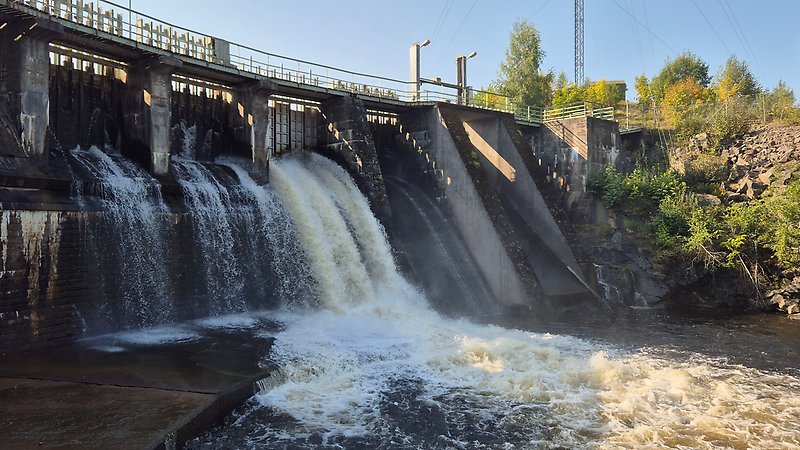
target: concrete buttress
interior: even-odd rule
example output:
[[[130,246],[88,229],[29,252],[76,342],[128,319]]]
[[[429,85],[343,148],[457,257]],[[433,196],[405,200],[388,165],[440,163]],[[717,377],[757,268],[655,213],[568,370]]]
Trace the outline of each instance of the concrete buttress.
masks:
[[[241,121],[241,126],[234,127],[241,131],[240,140],[251,148],[252,159],[252,173],[256,179],[267,179],[269,170],[270,148],[269,138],[272,134],[271,112],[269,105],[269,98],[275,90],[274,83],[264,80],[259,80],[241,85],[235,92],[234,100],[237,104],[238,114],[237,121]]]
[[[63,33],[63,26],[43,19],[30,19],[11,23],[0,31],[0,95],[9,116],[16,135],[20,137],[18,148],[13,148],[6,151],[10,156],[47,158],[47,142],[49,122],[49,80],[50,68],[49,43]]]

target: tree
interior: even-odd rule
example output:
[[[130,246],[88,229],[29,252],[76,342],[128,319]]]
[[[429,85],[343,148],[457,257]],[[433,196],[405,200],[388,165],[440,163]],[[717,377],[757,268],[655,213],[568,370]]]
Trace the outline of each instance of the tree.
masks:
[[[589,86],[586,90],[585,99],[596,106],[603,107],[613,106],[624,100],[623,94],[618,86],[601,79],[600,80],[589,85]]]
[[[637,93],[637,96],[639,103],[648,103],[652,101],[652,94],[651,85],[646,75],[642,74],[642,75],[635,77],[634,83],[634,87]]]
[[[656,99],[662,99],[670,87],[683,80],[692,79],[698,85],[704,88],[709,86],[710,81],[708,65],[695,55],[687,51],[679,55],[674,60],[669,60],[661,70],[652,80],[651,85],[652,93]]]
[[[798,113],[795,107],[796,100],[793,90],[790,88],[781,80],[773,90],[767,95],[767,102],[769,111],[774,118],[780,121],[783,121]]]
[[[586,100],[586,88],[577,84],[568,82],[567,84],[558,89],[554,90],[551,103],[553,107],[562,107],[574,103]]]
[[[686,78],[671,85],[664,94],[662,102],[666,116],[681,136],[690,136],[700,132],[707,125],[703,108],[712,98],[712,92],[691,78]]]
[[[545,54],[541,47],[540,35],[533,25],[522,19],[514,23],[510,38],[509,48],[505,51],[505,59],[501,64],[497,83],[501,93],[510,97],[516,102],[525,105],[531,105],[542,106],[550,103],[551,87],[554,77],[553,72],[541,73],[540,66]]]
[[[716,77],[714,87],[719,99],[724,101],[736,96],[749,97],[753,97],[762,90],[745,62],[739,60],[734,56],[730,56],[725,64],[720,70]]]
[[[493,83],[486,88],[483,88],[473,93],[471,101],[472,105],[493,109],[503,109],[509,106],[507,97],[501,94],[499,88]]]

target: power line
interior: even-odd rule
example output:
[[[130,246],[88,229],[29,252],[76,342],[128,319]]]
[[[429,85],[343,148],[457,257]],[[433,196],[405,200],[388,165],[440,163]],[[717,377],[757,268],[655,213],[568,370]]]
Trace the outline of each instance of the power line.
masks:
[[[735,26],[731,18],[729,13],[726,9],[722,1],[723,0],[718,0],[719,4],[723,11],[727,20],[738,40],[747,57],[752,61],[753,59],[751,54],[747,48],[738,30]]]
[[[644,58],[643,53],[640,36],[638,30],[638,28],[634,22],[629,18],[629,23],[631,27],[634,36],[636,40],[637,48],[643,67],[644,65]],[[635,11],[635,8],[633,7],[632,0],[626,0],[630,8]]]
[[[724,1],[730,11],[731,16],[733,19],[736,26],[744,41],[745,46],[746,50],[750,53],[752,59],[760,70],[761,68],[755,53],[750,46],[747,38],[743,30],[740,25],[733,9],[730,5],[727,0]]]
[[[446,20],[448,14],[455,0],[447,0],[441,12],[437,21],[434,29],[429,38],[433,42],[441,31]],[[428,55],[427,51],[423,56],[424,57]]]
[[[732,55],[733,53],[719,34],[716,30],[711,22],[702,10],[696,1],[697,0],[692,0],[692,2],[701,15],[709,26],[712,31],[727,50],[729,55]]]
[[[677,51],[673,48],[665,41],[654,32],[647,26],[640,21],[632,14],[628,11],[615,0],[611,0],[615,5],[631,17],[654,37],[658,40],[665,46],[673,53],[677,53]]]
[[[534,17],[546,7],[552,0],[547,0],[544,4],[533,13],[531,17]]]
[[[641,4],[643,10],[645,22],[647,26],[648,28],[649,26],[649,21],[647,12],[646,7],[646,0],[642,0]],[[653,42],[652,35],[648,35],[650,47],[651,47],[651,55],[655,60],[655,52]]]
[[[440,56],[435,65],[437,67],[446,54],[447,51],[455,39],[468,18],[476,5],[478,0],[474,0],[470,8],[464,17],[448,43],[443,50]]]

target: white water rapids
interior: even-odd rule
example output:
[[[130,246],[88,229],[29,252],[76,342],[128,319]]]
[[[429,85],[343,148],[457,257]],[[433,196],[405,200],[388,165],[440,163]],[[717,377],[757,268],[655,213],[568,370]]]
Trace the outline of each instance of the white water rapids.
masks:
[[[256,397],[257,402],[217,436],[207,436],[194,442],[195,448],[236,447],[261,448],[481,448],[504,449],[565,448],[800,449],[800,382],[791,376],[732,365],[691,354],[670,359],[646,348],[633,350],[617,348],[597,341],[486,326],[441,317],[429,308],[425,299],[398,272],[383,230],[349,176],[338,165],[312,154],[304,160],[289,158],[271,164],[271,186],[291,217],[307,255],[320,303],[318,307],[286,310],[274,316],[285,328],[276,334],[271,359],[279,365],[285,381]],[[264,410],[270,410],[273,422],[257,419]],[[246,437],[233,441],[237,427]]]
[[[255,331],[275,338],[269,359],[280,367],[280,374],[224,427],[191,442],[191,448],[350,449],[516,449],[561,448],[800,449],[800,383],[794,375],[742,366],[686,351],[666,352],[659,347],[619,347],[602,341],[487,326],[441,316],[431,309],[425,297],[399,273],[383,229],[349,175],[330,160],[311,154],[271,162],[271,185],[260,186],[232,161],[224,162],[231,170],[178,158],[172,168],[187,200],[188,220],[199,242],[179,255],[197,254],[195,281],[197,298],[181,302],[171,290],[167,261],[176,256],[163,236],[172,229],[157,182],[119,157],[111,158],[96,149],[74,152],[78,164],[100,179],[100,196],[121,236],[127,238],[102,261],[121,260],[120,270],[128,274],[115,288],[125,293],[125,310],[138,310],[138,325],[158,327],[118,333],[103,350],[120,352],[129,347],[200,340],[202,329],[256,328],[262,319],[276,320],[281,326]],[[167,324],[182,304],[214,316],[188,326]],[[280,311],[251,312],[275,296],[280,299]],[[139,271],[140,267],[161,267],[156,271]]]

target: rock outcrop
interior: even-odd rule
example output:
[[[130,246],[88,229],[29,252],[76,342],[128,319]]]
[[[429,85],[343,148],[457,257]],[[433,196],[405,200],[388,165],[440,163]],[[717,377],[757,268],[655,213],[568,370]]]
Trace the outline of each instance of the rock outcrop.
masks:
[[[800,126],[781,127],[777,126],[767,126],[753,131],[720,152],[720,157],[727,163],[728,175],[723,184],[727,199],[733,201],[744,201],[757,198],[770,186],[783,186],[797,174],[800,174]]]

